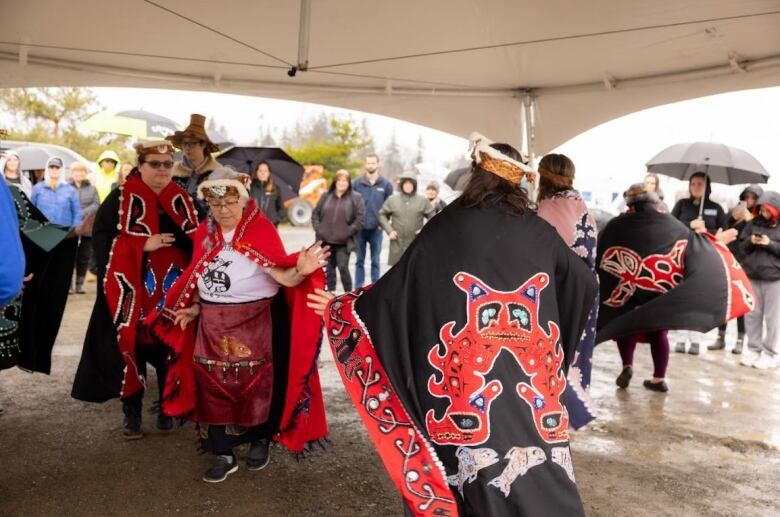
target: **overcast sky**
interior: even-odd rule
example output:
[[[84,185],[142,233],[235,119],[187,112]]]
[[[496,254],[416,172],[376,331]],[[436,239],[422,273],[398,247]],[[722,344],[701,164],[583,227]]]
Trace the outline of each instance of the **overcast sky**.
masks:
[[[609,122],[583,133],[556,149],[574,160],[578,172],[576,185],[579,189],[605,192],[624,189],[631,183],[643,179],[646,162],[663,148],[676,143],[699,141],[719,142],[739,147],[753,154],[776,178],[769,183],[780,189],[780,87],[730,93],[671,104],[632,114]],[[414,152],[418,136],[423,135],[429,160],[442,166],[464,151],[468,143],[459,135],[452,135],[395,119],[297,102],[209,93],[111,88],[95,88],[101,103],[109,110],[143,109],[155,112],[186,124],[190,113],[197,112],[212,117],[227,128],[230,137],[238,143],[247,143],[258,137],[261,125],[279,132],[286,126],[292,127],[297,120],[315,116],[322,112],[350,115],[357,120],[366,117],[370,129],[376,139],[376,149],[381,152],[395,130],[399,142]],[[668,192],[677,188],[673,182],[665,182]]]

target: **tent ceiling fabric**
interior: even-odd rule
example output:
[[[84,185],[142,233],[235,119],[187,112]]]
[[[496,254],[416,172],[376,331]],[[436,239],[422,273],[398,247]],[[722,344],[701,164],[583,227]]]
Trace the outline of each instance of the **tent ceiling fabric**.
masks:
[[[224,3],[202,0],[82,0],[64,5],[56,0],[4,0],[0,28],[0,87],[79,85],[171,88],[232,93],[299,100],[388,115],[464,136],[476,129],[497,140],[520,143],[523,98],[528,93],[535,101],[535,151],[543,152],[600,123],[648,107],[720,92],[780,85],[780,0],[638,0],[573,2],[560,0],[443,0],[382,2],[378,0],[240,0]],[[311,5],[307,70],[288,77],[288,69],[297,64],[301,6]]]

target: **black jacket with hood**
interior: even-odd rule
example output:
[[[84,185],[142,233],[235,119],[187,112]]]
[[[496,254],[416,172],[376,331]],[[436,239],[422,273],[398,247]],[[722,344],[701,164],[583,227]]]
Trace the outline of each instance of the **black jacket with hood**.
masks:
[[[750,279],[766,281],[780,281],[780,225],[777,220],[771,221],[765,219],[759,215],[747,223],[740,237],[740,249],[742,257],[741,264],[747,275]],[[757,208],[765,204],[770,205],[780,212],[780,194],[773,191],[765,191],[757,201]],[[767,246],[754,245],[751,241],[752,234],[762,234],[769,236],[770,242]]]
[[[743,231],[748,221],[749,220],[743,219],[738,221],[729,213],[728,222],[728,228],[737,230],[738,234],[737,239],[728,244],[728,248],[737,259],[741,262],[742,258],[741,242],[744,237]],[[748,193],[753,194],[758,200],[764,192],[763,188],[758,185],[749,185],[740,193],[739,200],[744,201]],[[754,206],[751,212],[756,212],[757,206]]]
[[[704,200],[703,217],[707,231],[714,234],[720,229],[726,229],[728,220],[727,216],[720,205],[710,200],[711,188],[711,182],[707,176],[705,193],[703,197]],[[671,214],[683,223],[686,227],[690,227],[690,223],[699,217],[700,209],[700,201],[690,197],[677,202],[672,210]],[[690,192],[690,181],[689,183],[689,194]]]

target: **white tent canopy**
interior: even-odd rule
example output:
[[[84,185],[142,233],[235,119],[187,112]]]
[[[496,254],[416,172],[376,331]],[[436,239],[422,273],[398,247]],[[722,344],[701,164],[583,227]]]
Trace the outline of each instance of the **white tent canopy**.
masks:
[[[61,86],[104,86],[149,87],[211,91],[305,101],[392,116],[463,136],[476,129],[496,140],[520,144],[530,133],[536,153],[549,150],[581,132],[616,117],[656,105],[728,91],[780,85],[780,0],[595,0],[572,2],[557,0],[393,0],[238,0],[223,2],[200,0],[82,0],[64,3],[56,0],[3,0],[0,29],[0,87]]]

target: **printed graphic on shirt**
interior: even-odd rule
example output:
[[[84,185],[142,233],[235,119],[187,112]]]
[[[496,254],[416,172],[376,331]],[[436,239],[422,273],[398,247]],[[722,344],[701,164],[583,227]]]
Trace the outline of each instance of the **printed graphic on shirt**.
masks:
[[[227,261],[221,257],[217,257],[216,260],[209,265],[206,272],[202,276],[204,284],[208,291],[215,294],[224,293],[230,290],[231,284],[231,280],[229,275],[226,270],[232,263],[232,261]]]

